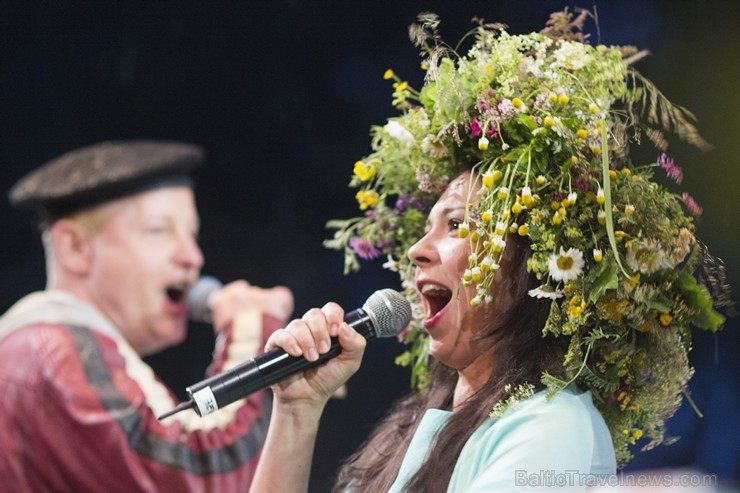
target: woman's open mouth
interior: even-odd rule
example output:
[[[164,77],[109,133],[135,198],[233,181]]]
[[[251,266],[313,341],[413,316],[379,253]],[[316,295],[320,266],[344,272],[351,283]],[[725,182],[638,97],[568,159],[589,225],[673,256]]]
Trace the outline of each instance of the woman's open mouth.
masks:
[[[418,283],[418,289],[424,300],[427,307],[427,311],[425,315],[425,319],[424,326],[428,328],[436,323],[439,319],[452,298],[452,291],[446,287],[438,284],[423,282]]]

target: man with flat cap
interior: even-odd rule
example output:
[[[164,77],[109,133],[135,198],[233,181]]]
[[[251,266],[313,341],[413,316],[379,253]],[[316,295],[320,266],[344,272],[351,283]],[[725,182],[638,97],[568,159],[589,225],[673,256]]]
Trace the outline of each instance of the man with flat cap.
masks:
[[[47,265],[47,288],[22,298],[0,318],[0,490],[12,492],[130,492],[247,491],[266,433],[270,402],[266,393],[257,393],[201,419],[191,410],[160,421],[156,418],[178,403],[141,357],[184,341],[187,324],[187,294],[198,278],[204,259],[196,241],[199,226],[190,173],[205,157],[198,146],[173,142],[136,141],[104,143],[72,151],[42,166],[19,181],[10,191],[10,200],[15,206],[33,209],[39,214]],[[253,356],[269,332],[284,324],[292,311],[292,296],[288,288],[261,289],[239,280],[224,287],[212,297],[212,316],[218,339],[211,372],[218,373]]]

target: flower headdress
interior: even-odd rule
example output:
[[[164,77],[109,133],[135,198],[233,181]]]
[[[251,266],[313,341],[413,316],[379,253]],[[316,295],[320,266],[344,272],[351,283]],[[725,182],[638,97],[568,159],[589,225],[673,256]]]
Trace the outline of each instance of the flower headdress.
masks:
[[[671,103],[631,65],[645,54],[631,47],[591,45],[582,31],[586,10],[575,19],[567,10],[552,15],[543,32],[511,36],[503,25],[480,23],[472,32],[476,40],[467,54],[461,57],[439,40],[437,16],[423,13],[410,31],[413,41],[424,48],[426,80],[420,92],[388,70],[384,78],[394,80],[393,103],[403,112],[372,130],[372,153],[354,165],[352,181],[363,216],[327,223],[338,231],[325,245],[345,251],[345,271],[359,269],[358,256],[366,260],[386,254],[388,268],[398,271],[415,315],[407,340],[413,345],[398,361],[412,366],[412,383],[422,390],[426,386],[427,335],[421,325],[420,299],[413,285],[413,267],[405,253],[423,234],[426,215],[449,181],[461,172],[465,162],[483,186],[472,200],[458,234],[469,239],[472,253],[462,283],[478,288],[472,306],[491,301],[489,289],[509,234],[528,237],[532,251],[527,267],[542,283],[528,294],[553,300],[543,334],[571,338],[564,363],[568,382],[545,373],[542,381],[554,392],[574,381],[591,391],[610,428],[620,464],[630,460],[629,445],[646,436],[649,448],[664,441],[664,421],[677,410],[692,372],[687,360],[691,325],[716,332],[725,320],[714,308],[729,301],[727,292],[713,298],[705,286],[707,266],[715,265],[712,279],[724,280],[722,264],[710,256],[694,236],[693,217],[701,210],[687,193],[681,197],[653,181],[653,172],[660,167],[679,184],[683,172],[665,152],[664,129],[701,148],[709,147],[694,128],[692,113]],[[638,166],[629,159],[628,146],[646,137],[658,148],[656,162]]]

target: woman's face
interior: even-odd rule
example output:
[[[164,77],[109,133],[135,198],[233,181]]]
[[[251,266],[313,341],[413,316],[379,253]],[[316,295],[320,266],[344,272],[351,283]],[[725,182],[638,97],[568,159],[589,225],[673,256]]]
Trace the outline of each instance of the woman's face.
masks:
[[[458,226],[465,220],[465,209],[468,196],[474,196],[480,185],[476,183],[471,184],[471,174],[464,173],[451,182],[429,214],[424,237],[409,249],[408,256],[416,266],[415,279],[417,288],[421,295],[425,312],[424,325],[431,337],[430,347],[432,355],[447,366],[460,370],[470,365],[482,353],[473,339],[484,326],[485,321],[489,320],[492,307],[484,305],[473,309],[469,303],[476,293],[474,286],[462,286],[462,276],[469,263],[469,257],[471,253],[469,239],[459,237]]]

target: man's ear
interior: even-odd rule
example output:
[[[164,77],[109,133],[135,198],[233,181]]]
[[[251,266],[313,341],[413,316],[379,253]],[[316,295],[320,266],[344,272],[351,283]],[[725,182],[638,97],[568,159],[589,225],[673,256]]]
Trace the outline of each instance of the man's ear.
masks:
[[[92,264],[93,254],[93,247],[92,242],[93,236],[90,231],[80,223],[76,221],[68,219],[60,219],[55,222],[51,229],[51,239],[55,255],[55,260],[61,268],[78,275],[83,275],[89,272]]]

